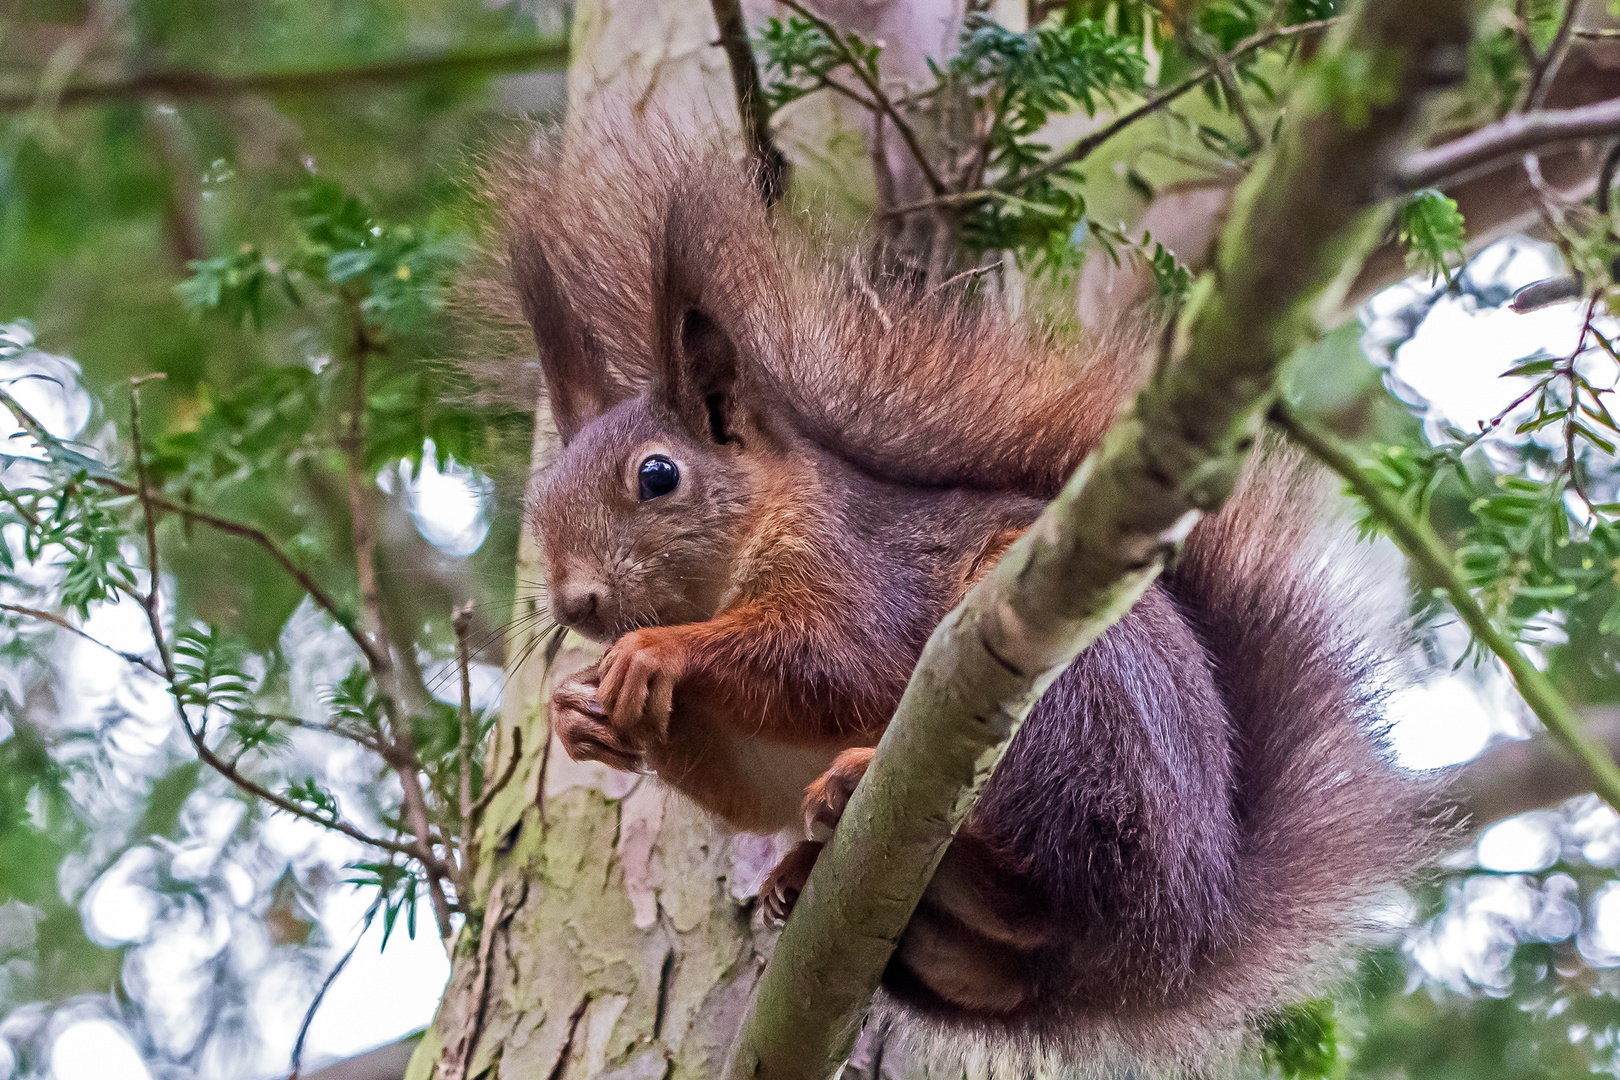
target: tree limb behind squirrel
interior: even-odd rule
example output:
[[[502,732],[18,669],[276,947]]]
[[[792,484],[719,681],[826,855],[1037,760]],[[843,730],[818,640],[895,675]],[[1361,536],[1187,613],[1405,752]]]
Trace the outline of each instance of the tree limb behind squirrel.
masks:
[[[505,185],[512,276],[539,347],[561,452],[541,478],[530,511],[547,556],[551,603],[557,620],[610,647],[599,664],[555,689],[550,724],[571,756],[654,773],[738,828],[769,832],[802,820],[810,837],[779,865],[764,893],[768,911],[784,917],[889,719],[927,637],[1093,447],[1141,378],[1139,338],[1068,347],[1040,340],[990,305],[857,278],[834,258],[776,238],[743,170],[722,155],[681,148],[652,124],[594,131],[571,158],[513,168]],[[1376,735],[1381,642],[1317,536],[1318,485],[1291,455],[1272,447],[1223,511],[1194,530],[1177,565],[1045,692],[949,850],[887,968],[880,1007],[920,1038],[1039,1060],[1130,1061],[1191,1067],[1233,1047],[1258,1019],[1332,975],[1368,899],[1412,868],[1431,836],[1418,822],[1428,788],[1388,765]]]

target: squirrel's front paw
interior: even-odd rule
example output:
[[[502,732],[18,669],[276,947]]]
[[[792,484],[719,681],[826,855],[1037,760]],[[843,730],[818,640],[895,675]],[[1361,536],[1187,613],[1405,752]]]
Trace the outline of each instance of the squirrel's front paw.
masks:
[[[674,686],[687,671],[689,657],[684,630],[678,627],[653,627],[629,632],[611,646],[599,664],[600,680],[595,696],[608,719],[619,731],[628,732],[649,728],[661,735],[666,731],[672,707]]]
[[[641,771],[643,764],[641,747],[632,737],[612,725],[599,700],[595,669],[589,669],[555,687],[551,700],[550,723],[566,752],[575,761],[598,761],[612,768],[629,772]]]

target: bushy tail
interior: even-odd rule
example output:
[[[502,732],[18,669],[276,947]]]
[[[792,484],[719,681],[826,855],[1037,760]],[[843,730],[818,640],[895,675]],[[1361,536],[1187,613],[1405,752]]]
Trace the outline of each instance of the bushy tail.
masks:
[[[1232,719],[1237,771],[1232,800],[1243,847],[1237,864],[1236,932],[1211,955],[1204,995],[1215,1013],[1261,1019],[1265,1013],[1320,986],[1362,938],[1369,900],[1409,876],[1436,852],[1444,836],[1427,809],[1438,793],[1437,782],[1397,768],[1388,759],[1381,718],[1400,619],[1399,600],[1378,586],[1400,576],[1375,567],[1379,552],[1323,529],[1324,477],[1286,447],[1265,446],[1227,507],[1195,530],[1165,583],[1197,629],[1216,665],[1217,680]]]

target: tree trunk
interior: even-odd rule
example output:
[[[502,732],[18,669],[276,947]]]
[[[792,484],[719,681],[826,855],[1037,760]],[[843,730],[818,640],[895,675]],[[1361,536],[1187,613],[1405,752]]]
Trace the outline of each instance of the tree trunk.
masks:
[[[590,661],[585,650],[566,646],[550,665],[538,653],[516,673],[507,690],[494,760],[510,753],[513,729],[521,731],[527,758],[511,784],[493,801],[485,820],[477,898],[484,917],[471,920],[458,939],[451,978],[438,1016],[413,1058],[408,1078],[512,1077],[527,1080],[604,1077],[638,1080],[717,1076],[774,935],[764,930],[754,903],[758,887],[785,845],[774,838],[728,835],[693,805],[654,780],[572,762],[549,737],[543,705],[549,696],[548,668],[563,673]],[[536,545],[525,536],[519,561],[519,581],[538,581],[543,570]]]

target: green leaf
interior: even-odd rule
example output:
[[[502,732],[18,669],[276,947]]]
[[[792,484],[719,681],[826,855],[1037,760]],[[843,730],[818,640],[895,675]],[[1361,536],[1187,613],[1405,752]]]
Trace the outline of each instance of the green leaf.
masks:
[[[225,631],[210,625],[187,627],[177,633],[171,650],[174,658],[176,696],[186,705],[201,709],[218,708],[232,714],[243,710],[253,690],[253,681],[242,668],[248,651],[245,642]]]
[[[1606,454],[1615,454],[1615,444],[1609,440],[1599,435],[1588,426],[1577,421],[1572,421],[1571,426],[1578,435],[1592,444],[1604,450]]]
[[[304,807],[329,821],[335,821],[338,816],[338,805],[335,796],[321,787],[311,778],[307,777],[288,786],[282,793],[287,799]]]
[[[1552,357],[1544,357],[1520,363],[1504,372],[1502,377],[1524,376],[1549,372],[1557,365],[1559,359]]]
[[[376,263],[376,252],[361,249],[337,252],[329,258],[327,265],[327,279],[334,283],[346,282],[371,268]]]
[[[1268,1069],[1287,1080],[1326,1080],[1342,1075],[1345,1066],[1340,1053],[1337,1028],[1331,1001],[1319,999],[1286,1008],[1268,1022],[1263,1033],[1263,1058]]]
[[[1460,263],[1466,236],[1465,223],[1456,202],[1436,189],[1426,189],[1415,193],[1403,204],[1398,213],[1398,239],[1407,249],[1407,263],[1413,269],[1429,273],[1431,281],[1444,279],[1449,285],[1456,272],[1450,261],[1454,258]]]
[[[1598,629],[1600,634],[1615,636],[1620,636],[1620,598],[1617,598],[1608,609],[1600,621]]]

